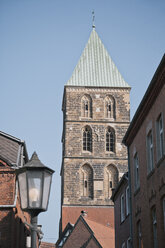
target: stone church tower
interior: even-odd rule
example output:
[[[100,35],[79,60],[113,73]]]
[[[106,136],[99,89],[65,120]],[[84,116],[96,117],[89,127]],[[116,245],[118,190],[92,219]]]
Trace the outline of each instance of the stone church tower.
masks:
[[[111,200],[112,191],[116,186],[123,173],[127,171],[127,152],[126,148],[122,143],[123,137],[128,127],[130,119],[130,108],[129,97],[130,87],[124,80],[117,68],[113,62],[94,28],[93,29],[89,39],[77,65],[70,79],[64,87],[63,106],[63,133],[62,137],[63,149],[63,155],[61,173],[62,184],[61,207],[61,230],[63,230],[68,222],[74,224],[83,209],[92,220],[113,226],[113,204]]]

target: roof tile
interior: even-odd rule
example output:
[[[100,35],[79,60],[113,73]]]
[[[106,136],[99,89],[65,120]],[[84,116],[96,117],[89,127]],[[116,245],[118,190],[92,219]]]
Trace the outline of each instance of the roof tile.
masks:
[[[66,85],[69,86],[73,86],[104,87],[119,87],[130,88],[130,86],[126,83],[109,55],[102,42],[94,28],[93,29],[90,36],[90,37],[77,65],[74,70],[72,75],[70,79],[67,83]]]

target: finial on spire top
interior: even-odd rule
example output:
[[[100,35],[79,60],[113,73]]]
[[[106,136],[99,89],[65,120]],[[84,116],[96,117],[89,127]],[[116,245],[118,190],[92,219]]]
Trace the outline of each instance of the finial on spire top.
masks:
[[[94,9],[92,12],[92,28],[95,28],[95,22],[94,24],[95,16]]]

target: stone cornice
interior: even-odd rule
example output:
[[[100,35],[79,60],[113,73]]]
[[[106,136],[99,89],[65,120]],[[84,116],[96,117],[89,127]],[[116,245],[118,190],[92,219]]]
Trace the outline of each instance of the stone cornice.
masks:
[[[99,87],[85,87],[75,86],[77,87],[73,86],[65,86],[66,92],[95,92],[106,93],[119,92],[117,93],[122,92],[128,92],[128,93],[130,92],[130,88],[113,88],[107,87],[109,88]]]
[[[85,156],[81,156],[83,157],[77,156],[78,157],[74,156],[64,156],[64,159],[90,159],[88,160],[92,159],[96,159],[101,160],[99,159],[104,160],[123,160],[127,161],[129,159],[126,158],[124,158],[120,157],[122,158],[118,157],[102,157],[88,156],[89,157]]]
[[[98,121],[90,120],[66,120],[65,118],[64,122],[68,122],[79,123],[81,124],[82,122],[85,123],[83,122],[88,123],[96,123],[100,124],[104,123],[113,124],[121,124],[119,125],[124,124],[130,125],[128,124],[130,124],[129,120],[128,122],[122,122],[112,121],[108,121],[104,120],[106,121],[102,120]]]

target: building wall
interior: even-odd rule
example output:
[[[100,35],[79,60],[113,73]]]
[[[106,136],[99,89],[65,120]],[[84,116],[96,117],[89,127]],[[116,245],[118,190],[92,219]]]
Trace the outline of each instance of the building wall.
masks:
[[[66,119],[75,121],[76,120],[82,120],[81,113],[81,99],[85,94],[89,94],[92,99],[92,113],[91,118],[94,120],[101,120],[105,119],[104,110],[104,100],[106,96],[110,95],[115,98],[116,112],[116,121],[124,122],[129,122],[130,109],[129,94],[130,89],[120,88],[114,88],[90,87],[73,87],[66,86],[65,88],[66,92],[65,99],[66,115]]]
[[[127,152],[126,148],[122,143],[123,137],[128,127],[129,123],[130,106],[129,105],[129,90],[127,89],[98,88],[70,87],[65,87],[63,107],[64,117],[64,124],[62,142],[63,140],[63,155],[62,178],[62,203],[68,205],[80,204],[81,205],[112,205],[113,203],[110,199],[110,195],[107,196],[106,189],[106,184],[105,180],[106,176],[106,167],[111,164],[115,166],[119,179],[127,169]],[[91,167],[93,171],[93,195],[92,199],[82,197],[81,190],[81,168],[87,162]],[[85,125],[91,126],[92,134],[92,152],[83,151],[82,146],[83,142],[82,131]],[[107,152],[105,148],[105,137],[106,129],[108,126],[112,127],[115,132],[115,152]],[[90,96],[91,100],[91,113],[90,118],[82,117],[82,111],[81,100],[84,95]],[[114,100],[114,118],[106,118],[105,113],[105,96],[112,96]]]
[[[17,193],[16,188],[16,182],[15,171],[8,166],[7,164],[2,161],[0,163],[0,196],[1,194],[0,203],[0,247],[5,248],[19,248],[26,247],[26,238],[29,233],[29,231],[27,227],[26,227],[24,223],[25,221],[30,222],[30,217],[27,213],[23,213],[20,207],[18,191]],[[15,196],[16,194],[17,198],[15,200]]]
[[[132,210],[133,232],[133,247],[138,247],[138,227],[137,225],[140,220],[141,224],[142,242],[143,247],[154,247],[153,235],[152,220],[152,209],[155,208],[156,210],[157,232],[158,248],[163,248],[165,243],[164,229],[163,224],[163,216],[162,197],[165,196],[165,155],[163,155],[162,159],[158,161],[157,153],[156,130],[156,121],[161,112],[163,119],[163,131],[165,135],[165,103],[164,99],[165,95],[165,84],[163,87],[157,98],[155,99],[151,108],[146,116],[132,143],[129,148],[130,156],[130,163],[132,190]],[[153,154],[154,168],[150,174],[148,174],[147,169],[147,149],[146,138],[150,129],[152,131],[153,143]],[[134,156],[137,152],[138,156],[139,162],[139,168],[140,186],[138,190],[135,190],[134,186],[135,182],[134,173]],[[165,80],[162,76],[160,80]]]
[[[90,242],[90,245],[88,242],[89,239],[91,239],[91,231],[86,227],[82,221],[83,220],[79,220],[76,225],[69,237],[67,239],[63,246],[64,248],[77,247],[82,247],[83,245],[88,243],[88,245],[87,247],[95,248],[100,247],[94,240]]]
[[[15,171],[8,166],[8,167],[4,165],[1,162],[0,169],[0,197],[0,205],[9,205],[13,204],[15,195]]]
[[[128,181],[124,180],[117,193],[114,200],[115,224],[115,248],[121,248],[123,243],[125,243],[125,247],[127,247],[127,241],[130,237],[130,215],[126,213],[126,189],[128,186]],[[123,221],[121,219],[121,196],[124,195],[124,209],[125,217]]]

